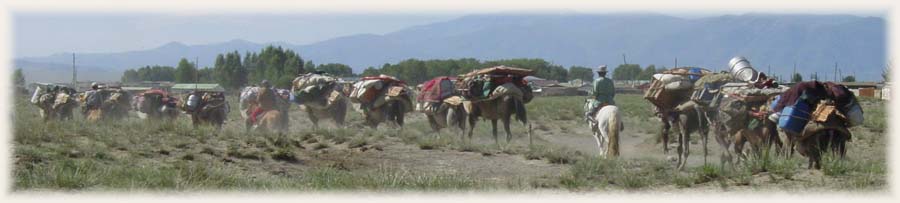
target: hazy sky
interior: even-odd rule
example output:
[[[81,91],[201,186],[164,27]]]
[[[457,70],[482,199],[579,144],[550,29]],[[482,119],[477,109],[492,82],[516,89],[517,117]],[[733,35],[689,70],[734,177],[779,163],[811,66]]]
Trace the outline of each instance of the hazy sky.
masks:
[[[269,42],[286,42],[294,44],[306,44],[341,36],[366,33],[383,34],[411,26],[449,20],[460,16],[447,14],[439,15],[393,14],[325,15],[247,15],[215,15],[193,16],[154,14],[78,14],[14,13],[14,57],[42,56],[63,52],[114,52],[155,48],[169,42],[176,41],[191,45],[223,42],[235,39],[242,39],[258,43]]]
[[[14,57],[44,56],[64,52],[115,52],[151,49],[172,41],[176,41],[191,45],[223,42],[235,39],[242,39],[258,43],[275,42],[287,42],[293,44],[306,44],[353,34],[383,34],[411,26],[450,20],[470,13],[374,14],[274,14],[190,15],[147,13],[142,14],[110,13],[33,13],[13,12]],[[679,17],[691,18],[730,14],[743,14],[736,12],[703,12],[681,11],[663,13]],[[879,16],[878,12],[849,12],[848,14],[867,16]],[[551,13],[566,13],[574,11],[552,11]]]

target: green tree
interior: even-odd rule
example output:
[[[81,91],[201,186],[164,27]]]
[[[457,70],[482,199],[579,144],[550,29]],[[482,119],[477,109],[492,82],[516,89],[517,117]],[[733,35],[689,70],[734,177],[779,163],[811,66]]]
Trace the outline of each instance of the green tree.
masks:
[[[198,79],[198,74],[197,69],[194,64],[190,62],[186,59],[182,58],[179,62],[176,68],[175,83],[195,83]]]
[[[352,69],[351,67],[344,64],[334,63],[330,63],[328,64],[321,64],[316,67],[316,70],[324,72],[328,74],[340,77],[346,77],[353,76]]]
[[[361,76],[372,76],[381,74],[380,71],[380,69],[376,69],[376,68],[369,66],[371,67],[366,68],[360,75]]]
[[[307,60],[303,66],[304,72],[302,73],[307,73],[314,72],[316,69],[316,67],[314,63],[310,60]]]
[[[129,69],[124,72],[122,77],[120,80],[121,82],[126,83],[139,82],[141,79],[138,74],[138,71],[133,69]]]
[[[842,82],[856,82],[855,76],[849,75],[851,76],[847,76],[842,79]]]
[[[175,68],[168,66],[160,66],[156,65],[154,66],[147,66],[136,69],[132,69],[126,70],[121,79],[123,83],[124,82],[154,81],[168,81],[175,82]]]
[[[653,66],[652,64],[642,70],[638,75],[637,79],[640,80],[651,80],[653,75],[657,73],[657,71],[654,64]]]
[[[25,86],[26,80],[23,72],[21,68],[17,69],[16,69],[14,73],[14,84],[17,86]]]
[[[569,80],[580,79],[585,82],[589,82],[593,80],[593,74],[594,74],[591,68],[580,66],[573,66],[569,68],[568,79]]]
[[[802,82],[803,80],[802,75],[798,73],[794,73],[794,74],[791,79],[791,82],[795,83]]]
[[[635,80],[639,77],[638,76],[642,71],[639,64],[622,64],[613,70],[613,79],[616,80]]]

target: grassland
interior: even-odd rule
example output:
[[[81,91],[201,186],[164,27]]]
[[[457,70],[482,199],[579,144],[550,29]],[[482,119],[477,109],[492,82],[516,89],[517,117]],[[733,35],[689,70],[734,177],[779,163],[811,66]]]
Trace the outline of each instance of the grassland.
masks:
[[[349,112],[349,125],[339,129],[326,121],[320,130],[313,130],[305,114],[295,109],[291,113],[291,131],[285,134],[245,133],[237,110],[233,109],[222,131],[208,127],[192,128],[186,115],[173,122],[155,122],[133,118],[103,123],[86,123],[78,115],[74,121],[45,123],[38,117],[36,108],[24,100],[15,100],[14,125],[14,191],[187,191],[220,190],[299,191],[331,190],[418,191],[513,191],[538,190],[591,191],[666,191],[670,190],[725,191],[799,191],[822,190],[855,191],[886,191],[885,114],[883,101],[863,100],[866,123],[853,129],[854,139],[848,146],[848,158],[839,160],[827,156],[823,170],[806,170],[803,157],[762,156],[753,158],[734,167],[721,168],[715,152],[704,165],[700,148],[693,148],[693,161],[685,171],[675,171],[656,140],[659,122],[653,117],[649,104],[636,95],[620,95],[615,99],[625,114],[626,129],[623,133],[623,156],[618,159],[596,159],[596,147],[582,116],[582,97],[540,97],[527,105],[535,136],[534,144],[529,146],[525,127],[513,123],[514,142],[495,145],[487,122],[478,122],[473,139],[460,139],[459,132],[449,130],[433,133],[421,114],[411,115],[405,128],[364,129],[359,112]]]

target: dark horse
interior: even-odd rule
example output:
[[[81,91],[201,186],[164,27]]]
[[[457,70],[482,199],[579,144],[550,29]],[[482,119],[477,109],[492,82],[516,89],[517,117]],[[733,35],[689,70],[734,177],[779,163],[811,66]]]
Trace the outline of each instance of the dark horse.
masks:
[[[451,104],[447,102],[440,102],[436,110],[430,113],[426,113],[426,116],[431,127],[435,132],[440,132],[440,129],[450,127],[455,127],[465,133],[466,127],[466,113],[464,108],[462,104]]]
[[[706,120],[705,113],[702,112],[696,104],[690,101],[690,92],[684,91],[672,91],[663,96],[667,97],[663,106],[657,106],[657,113],[662,122],[661,131],[662,142],[664,153],[668,153],[669,134],[672,126],[676,127],[678,131],[678,154],[677,165],[679,169],[683,169],[686,165],[689,154],[690,136],[691,133],[699,133],[704,147],[704,162],[708,153],[708,134],[709,124]]]
[[[197,108],[194,112],[190,112],[193,126],[196,127],[202,124],[209,124],[214,125],[217,129],[221,129],[227,116],[227,114],[230,108],[222,93],[206,93],[203,99],[204,103]]]
[[[521,87],[513,85],[500,85],[504,88],[508,88],[510,92],[521,91],[522,95],[508,94],[500,96],[493,96],[483,99],[476,99],[473,101],[468,101],[464,102],[465,107],[467,114],[470,127],[468,130],[468,136],[471,140],[475,125],[479,117],[491,120],[492,128],[492,134],[495,140],[495,143],[499,145],[499,139],[497,133],[497,121],[500,120],[503,122],[507,142],[511,141],[512,134],[510,130],[510,123],[512,115],[516,114],[516,120],[520,121],[523,125],[529,126],[529,141],[531,141],[531,129],[528,124],[526,108],[524,104],[531,100],[531,88],[528,86]],[[469,85],[469,92],[479,92],[483,84]]]
[[[344,127],[348,103],[348,101],[344,94],[342,94],[343,85],[336,83],[332,83],[322,90],[319,95],[312,95],[304,97],[297,97],[294,102],[305,107],[309,119],[315,128],[318,128],[318,121],[323,118],[329,118],[333,120],[338,127]]]
[[[377,107],[373,107],[363,108],[364,113],[366,122],[366,126],[367,125],[372,128],[376,128],[382,122],[387,121],[401,127],[404,125],[404,119],[406,111],[407,112],[411,110],[403,102],[407,102],[400,99],[393,99],[386,101],[386,103]]]

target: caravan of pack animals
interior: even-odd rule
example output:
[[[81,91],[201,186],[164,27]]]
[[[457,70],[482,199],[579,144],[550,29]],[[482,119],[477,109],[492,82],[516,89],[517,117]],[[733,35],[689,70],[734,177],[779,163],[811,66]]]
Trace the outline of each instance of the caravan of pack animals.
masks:
[[[485,189],[654,190],[842,190],[885,189],[884,101],[859,97],[840,82],[804,81],[785,86],[752,67],[747,58],[735,57],[725,63],[728,70],[717,72],[697,67],[675,68],[654,75],[640,93],[620,91],[604,64],[595,69],[596,80],[584,85],[590,89],[588,96],[542,96],[532,81],[534,70],[507,66],[486,67],[464,74],[437,77],[421,84],[411,84],[390,75],[369,75],[352,82],[322,72],[302,73],[291,82],[291,89],[277,89],[267,80],[242,88],[239,95],[220,90],[198,89],[179,95],[158,88],[132,93],[114,85],[95,83],[81,93],[68,86],[41,86],[31,96],[29,105],[17,102],[15,188],[60,188],[265,189],[304,188],[315,189]],[[39,111],[40,119],[28,117]]]

